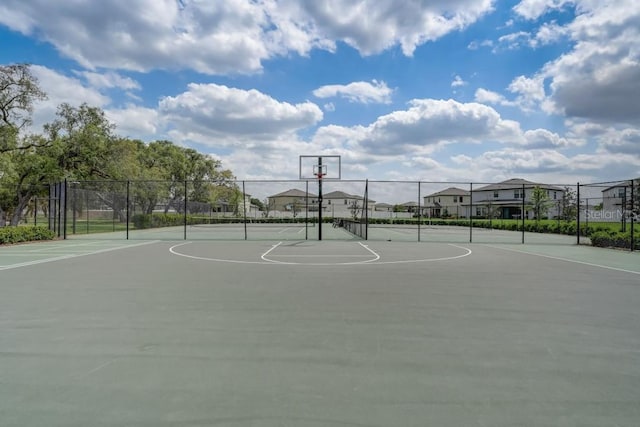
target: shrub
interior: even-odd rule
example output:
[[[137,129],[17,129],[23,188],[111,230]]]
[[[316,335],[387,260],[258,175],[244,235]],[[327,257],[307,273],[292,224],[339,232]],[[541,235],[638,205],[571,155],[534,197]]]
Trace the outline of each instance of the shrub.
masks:
[[[21,226],[17,227],[6,227],[0,228],[0,244],[11,244],[31,241],[50,240],[55,239],[55,233],[44,226]]]
[[[602,230],[604,231],[595,231],[590,237],[592,245],[598,247],[610,247],[631,249],[631,237],[630,233],[614,232]],[[640,237],[634,236],[635,244],[634,248],[640,248]]]

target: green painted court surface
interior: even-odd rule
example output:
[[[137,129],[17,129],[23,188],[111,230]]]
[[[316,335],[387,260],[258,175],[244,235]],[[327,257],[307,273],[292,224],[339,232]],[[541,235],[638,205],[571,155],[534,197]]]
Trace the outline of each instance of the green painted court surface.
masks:
[[[566,426],[638,426],[640,415],[640,254],[543,241],[523,245],[514,239],[468,242],[410,241],[313,240],[293,239],[289,231],[278,233],[288,237],[250,241],[187,239],[158,235],[128,240],[86,238],[0,248],[0,426]]]

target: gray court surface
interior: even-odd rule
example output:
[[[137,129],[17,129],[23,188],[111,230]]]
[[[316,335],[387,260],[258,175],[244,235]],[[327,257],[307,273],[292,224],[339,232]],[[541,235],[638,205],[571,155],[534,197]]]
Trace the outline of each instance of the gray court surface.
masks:
[[[0,247],[0,426],[510,426],[638,426],[640,422],[640,254],[581,246],[377,241],[314,241],[98,240],[86,239]]]

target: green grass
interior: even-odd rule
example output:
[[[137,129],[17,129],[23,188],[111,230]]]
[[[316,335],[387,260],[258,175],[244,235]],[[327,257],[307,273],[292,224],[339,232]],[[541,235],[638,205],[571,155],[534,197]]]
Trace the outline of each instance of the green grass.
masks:
[[[92,220],[76,220],[75,225],[75,234],[74,229],[73,221],[68,220],[66,229],[68,235],[77,234],[87,234],[111,232],[118,231],[122,231],[126,230],[126,223],[123,223],[116,220],[109,220],[96,219]]]

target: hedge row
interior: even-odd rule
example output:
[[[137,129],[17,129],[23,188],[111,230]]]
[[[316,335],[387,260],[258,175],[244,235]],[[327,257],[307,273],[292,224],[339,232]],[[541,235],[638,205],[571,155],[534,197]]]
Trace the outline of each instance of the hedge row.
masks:
[[[631,236],[629,232],[625,233],[614,231],[598,231],[590,235],[590,239],[593,246],[600,247],[610,247],[631,249]],[[640,236],[634,236],[634,249],[640,249]]]
[[[184,225],[185,218],[183,214],[174,213],[162,214],[153,213],[155,214],[136,214],[131,218],[135,228],[140,229],[156,228],[176,226],[180,226]],[[206,217],[191,215],[187,215],[187,225],[210,224],[241,224],[245,222],[243,218],[236,218],[224,217],[220,218],[212,217]],[[305,221],[305,218],[259,218],[257,219],[251,219],[251,223],[280,223],[284,224],[293,223],[297,224]],[[309,223],[316,223],[316,218],[309,218]],[[332,218],[323,218],[323,222],[331,222]]]
[[[0,244],[10,244],[33,241],[47,240],[51,240],[55,238],[55,233],[44,226],[19,226],[17,227],[4,227],[0,228]]]

